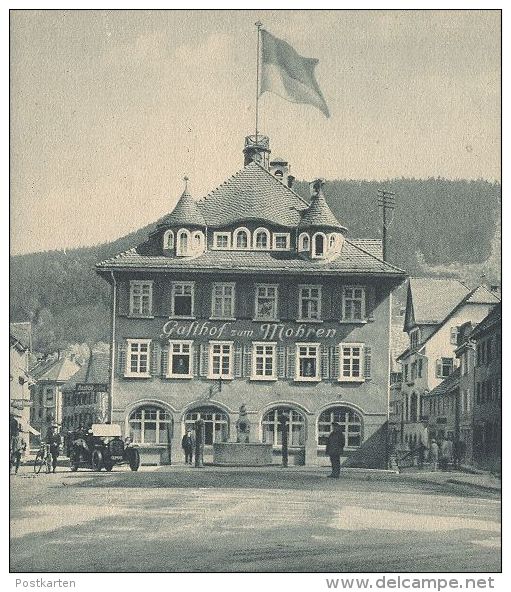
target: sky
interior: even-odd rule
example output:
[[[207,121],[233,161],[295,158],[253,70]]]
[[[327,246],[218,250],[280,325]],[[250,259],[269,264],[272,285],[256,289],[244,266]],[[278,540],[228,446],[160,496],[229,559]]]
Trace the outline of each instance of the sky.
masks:
[[[183,177],[188,176],[192,196],[202,197],[243,166],[243,137],[254,133],[256,82],[256,21],[260,19],[269,31],[291,44],[303,56],[317,58],[316,76],[332,116],[328,119],[313,106],[292,104],[269,92],[260,97],[259,129],[270,138],[272,155],[287,158],[297,179],[385,179],[397,177],[432,177],[500,180],[500,15],[498,11],[144,11],[10,11],[10,61],[11,253],[16,254],[105,243],[154,221],[171,210],[184,188]]]

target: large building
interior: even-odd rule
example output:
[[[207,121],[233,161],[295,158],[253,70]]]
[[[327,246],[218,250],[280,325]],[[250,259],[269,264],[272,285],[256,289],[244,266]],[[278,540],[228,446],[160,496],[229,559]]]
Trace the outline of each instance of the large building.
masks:
[[[404,328],[409,337],[409,347],[398,357],[402,367],[402,379],[401,390],[403,417],[403,440],[411,445],[428,439],[427,431],[428,417],[424,407],[425,397],[456,369],[457,363],[455,352],[459,343],[460,328],[467,323],[479,323],[500,301],[499,296],[483,285],[471,290],[458,280],[441,278],[410,278],[408,289]]]
[[[206,458],[214,442],[236,439],[235,425],[241,404],[245,404],[251,426],[250,440],[271,443],[277,461],[282,443],[279,418],[289,413],[288,430],[291,462],[311,464],[323,463],[326,438],[335,419],[344,429],[346,463],[361,466],[385,466],[389,391],[390,292],[405,279],[405,272],[382,260],[381,241],[347,239],[347,230],[327,206],[321,179],[311,184],[310,202],[303,199],[291,189],[292,179],[286,159],[270,159],[268,137],[246,138],[244,167],[203,199],[195,202],[186,187],[172,212],[160,222],[147,241],[97,265],[97,270],[112,286],[112,337],[111,418],[141,446],[143,462],[167,463],[181,457],[180,442],[185,429],[199,418],[205,421]]]
[[[10,323],[9,340],[10,345],[9,350],[9,395],[11,427],[11,431],[16,431],[21,430],[25,435],[27,442],[30,433],[35,434],[37,433],[30,424],[30,386],[34,382],[29,372],[31,349],[31,325],[28,321],[18,323]]]

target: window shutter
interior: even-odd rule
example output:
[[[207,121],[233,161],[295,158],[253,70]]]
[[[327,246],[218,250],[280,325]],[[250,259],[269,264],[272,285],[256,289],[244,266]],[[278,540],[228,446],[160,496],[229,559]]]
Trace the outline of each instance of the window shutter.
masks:
[[[366,380],[371,378],[371,370],[372,370],[371,366],[372,362],[371,357],[371,347],[365,345],[364,350],[364,376]]]
[[[152,376],[159,376],[161,367],[160,356],[161,347],[158,342],[152,341],[150,347],[150,371]]]
[[[252,344],[245,344],[243,354],[243,365],[244,367],[242,373],[247,378],[251,376],[252,366]]]
[[[442,361],[441,359],[437,359],[436,362],[436,376],[437,378],[441,378],[442,376]]]
[[[208,377],[208,344],[200,344],[200,369],[199,374],[204,377]]]
[[[286,350],[284,346],[277,346],[277,374],[278,378],[285,378],[286,374]]]
[[[124,376],[126,369],[127,357],[126,359],[127,353],[127,342],[123,341],[119,343],[118,350],[118,373],[120,376]]]
[[[333,346],[330,348],[331,362],[331,378],[338,379],[340,376],[340,346]]]
[[[128,281],[123,281],[118,283],[118,315],[129,315],[130,297],[130,285]]]
[[[241,378],[243,375],[243,370],[242,366],[243,358],[242,346],[239,342],[235,344],[234,359],[234,376],[237,378]]]
[[[365,289],[365,294],[366,316],[367,321],[374,321],[375,295],[375,286],[367,286]]]
[[[192,372],[193,376],[199,376],[200,358],[200,347],[197,343],[193,347],[193,352],[192,357],[193,355],[192,364]]]
[[[329,377],[329,348],[325,346],[321,346],[321,378],[324,379],[328,379]]]
[[[162,348],[161,351],[161,372],[162,376],[166,377],[168,373],[169,361],[169,350],[170,346],[168,344],[167,346]]]
[[[288,378],[293,379],[295,378],[296,366],[296,362],[295,358],[296,354],[296,346],[290,345],[287,349],[287,374]]]

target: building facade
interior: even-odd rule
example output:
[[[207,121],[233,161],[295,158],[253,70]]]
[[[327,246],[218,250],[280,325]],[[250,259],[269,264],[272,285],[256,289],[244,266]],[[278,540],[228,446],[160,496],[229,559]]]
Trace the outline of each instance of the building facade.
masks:
[[[268,138],[246,138],[244,168],[200,201],[194,201],[186,189],[173,210],[144,243],[97,265],[99,274],[112,284],[112,334],[111,419],[141,446],[143,462],[167,463],[181,458],[180,442],[185,429],[200,418],[205,422],[206,458],[214,442],[234,440],[240,405],[245,405],[251,425],[250,440],[272,443],[276,461],[282,446],[280,417],[289,414],[288,431],[291,462],[313,464],[323,463],[326,439],[334,419],[344,427],[345,462],[360,466],[385,466],[389,386],[390,293],[405,278],[403,271],[382,260],[380,241],[348,240],[346,229],[327,206],[320,179],[311,185],[310,203],[292,191],[288,163],[283,159],[270,160]]]
[[[42,439],[46,438],[48,431],[52,424],[57,424],[61,429],[63,416],[63,401],[62,388],[67,381],[72,376],[80,369],[80,365],[68,358],[60,357],[41,362],[30,371],[36,382],[31,386],[31,423],[39,432]]]
[[[9,344],[9,367],[10,371],[9,382],[9,403],[11,423],[14,427],[14,431],[20,430],[24,433],[27,443],[31,432],[33,434],[37,432],[30,426],[30,405],[31,407],[30,386],[34,382],[29,372],[31,349],[31,326],[29,322],[24,323],[10,323]]]
[[[409,283],[404,327],[409,337],[409,346],[399,357],[402,367],[402,380],[401,389],[403,416],[403,440],[411,446],[422,440],[425,444],[429,438],[427,433],[428,415],[424,407],[424,398],[444,380],[452,374],[459,363],[455,354],[459,344],[461,327],[467,323],[478,324],[500,301],[499,297],[483,285],[471,290],[457,280],[438,278],[410,278]]]
[[[473,376],[473,449],[472,456],[474,464],[482,468],[501,471],[502,401],[502,389],[501,385],[502,365],[502,350],[501,305],[499,304],[490,313],[469,335],[474,344],[475,362]]]
[[[109,364],[110,356],[109,352],[92,350],[87,361],[62,387],[63,406],[62,413],[62,428],[64,432],[72,431],[80,427],[88,428],[94,423],[106,423],[109,419]]]

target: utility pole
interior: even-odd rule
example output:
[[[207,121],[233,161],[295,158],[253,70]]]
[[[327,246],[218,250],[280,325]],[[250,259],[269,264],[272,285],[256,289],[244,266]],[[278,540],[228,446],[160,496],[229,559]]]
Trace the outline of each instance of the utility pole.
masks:
[[[387,247],[387,230],[393,222],[393,216],[389,222],[387,214],[387,210],[395,210],[395,193],[382,189],[378,189],[378,204],[382,209],[383,218],[382,235],[383,256],[383,260],[386,261],[388,252]]]

